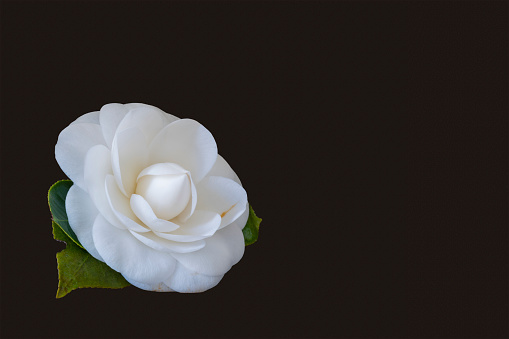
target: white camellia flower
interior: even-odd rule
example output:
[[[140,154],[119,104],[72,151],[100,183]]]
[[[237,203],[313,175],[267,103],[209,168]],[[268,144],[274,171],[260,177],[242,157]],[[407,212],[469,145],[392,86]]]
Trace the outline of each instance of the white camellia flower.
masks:
[[[246,193],[238,177],[225,160],[218,154],[215,140],[209,131],[196,121],[188,119],[180,119],[150,105],[133,103],[129,104],[106,104],[100,111],[88,113],[78,118],[60,133],[55,149],[56,160],[74,184],[70,189],[65,202],[69,223],[84,248],[94,257],[119,272],[133,285],[145,290],[156,291],[200,292],[214,287],[228,270],[242,258],[244,251],[244,241],[242,230],[248,220],[249,208]]]

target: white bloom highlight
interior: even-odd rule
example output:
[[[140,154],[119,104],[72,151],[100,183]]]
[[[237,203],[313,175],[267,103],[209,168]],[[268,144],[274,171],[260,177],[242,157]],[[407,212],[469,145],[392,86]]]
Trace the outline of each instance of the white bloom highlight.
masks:
[[[190,119],[180,119],[152,106],[143,104],[107,104],[99,111],[85,114],[74,121],[60,133],[55,149],[56,159],[62,169],[74,183],[66,197],[66,209],[70,225],[81,243],[89,253],[123,275],[131,284],[145,290],[156,291],[200,292],[214,287],[229,269],[242,258],[244,251],[244,240],[242,232],[249,216],[247,195],[238,177],[228,164],[217,152],[217,146],[211,133],[199,123]]]

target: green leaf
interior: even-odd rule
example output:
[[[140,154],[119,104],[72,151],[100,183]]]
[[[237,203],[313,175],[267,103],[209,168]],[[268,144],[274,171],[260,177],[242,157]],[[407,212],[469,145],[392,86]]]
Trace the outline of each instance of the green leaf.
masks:
[[[65,200],[68,190],[72,185],[72,181],[68,180],[63,180],[58,182],[51,187],[48,195],[48,199],[53,218],[52,226],[54,239],[67,243],[66,249],[56,254],[57,262],[59,281],[56,297],[60,298],[66,295],[73,290],[79,288],[122,288],[130,285],[121,274],[112,269],[104,263],[94,258],[82,247],[67,221],[67,216],[65,208]]]
[[[249,205],[249,216],[246,224],[242,231],[244,236],[245,244],[245,246],[250,245],[257,241],[259,232],[259,226],[262,220],[262,219],[257,217],[251,205]]]
[[[65,207],[65,200],[68,192],[73,183],[71,180],[61,180],[52,185],[49,190],[48,195],[48,203],[53,217],[53,221],[58,224],[66,235],[76,243],[79,247],[83,248],[77,237],[72,229],[69,225]]]
[[[58,224],[57,224],[53,221],[52,220],[53,231],[53,235],[54,239],[65,243],[71,243],[72,245],[72,240],[68,237]]]
[[[122,288],[130,285],[121,274],[113,270],[104,263],[94,258],[87,252],[75,244],[59,226],[53,221],[53,229],[54,239],[67,242],[67,248],[56,254],[57,260],[59,282],[56,297],[60,298],[66,295],[74,289],[83,288]]]

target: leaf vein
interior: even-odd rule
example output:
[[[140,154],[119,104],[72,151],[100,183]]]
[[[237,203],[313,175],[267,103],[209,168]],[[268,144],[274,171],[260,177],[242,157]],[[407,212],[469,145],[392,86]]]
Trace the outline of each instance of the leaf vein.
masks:
[[[91,255],[87,253],[85,256],[84,260],[82,260],[82,261],[76,269],[74,273],[70,278],[69,280],[72,281],[76,281],[76,278],[79,273],[81,270],[86,261],[91,257]]]

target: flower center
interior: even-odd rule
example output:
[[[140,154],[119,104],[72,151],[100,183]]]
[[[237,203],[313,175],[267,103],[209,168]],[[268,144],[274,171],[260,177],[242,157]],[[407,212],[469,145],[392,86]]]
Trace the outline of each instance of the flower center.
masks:
[[[180,214],[186,208],[191,196],[191,185],[189,177],[185,172],[180,174],[148,175],[141,177],[138,181],[136,189],[136,194],[143,196],[150,205],[158,218],[168,220],[172,219]]]

